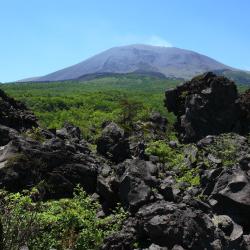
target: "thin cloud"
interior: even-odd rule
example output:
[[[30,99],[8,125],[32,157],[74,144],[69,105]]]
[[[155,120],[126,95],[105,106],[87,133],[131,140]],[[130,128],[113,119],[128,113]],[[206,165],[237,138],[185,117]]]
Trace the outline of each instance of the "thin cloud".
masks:
[[[168,41],[161,37],[157,35],[145,36],[141,36],[132,34],[128,34],[126,35],[118,36],[114,37],[113,42],[115,42],[116,45],[121,45],[140,44],[146,44],[155,46],[172,47],[174,46]]]
[[[154,35],[152,36],[151,36],[147,43],[151,45],[158,46],[169,47],[173,47],[173,45],[169,42],[166,40],[158,36]]]

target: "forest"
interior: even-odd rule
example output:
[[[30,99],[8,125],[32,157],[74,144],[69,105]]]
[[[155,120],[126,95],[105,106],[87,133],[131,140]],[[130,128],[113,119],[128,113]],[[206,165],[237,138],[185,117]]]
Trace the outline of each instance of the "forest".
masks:
[[[80,127],[86,140],[98,136],[100,132],[102,123],[106,121],[114,121],[123,126],[122,121],[125,113],[133,110],[132,117],[133,121],[142,120],[147,120],[151,112],[156,111],[167,117],[170,121],[174,121],[174,116],[168,113],[163,103],[165,90],[175,86],[180,83],[180,80],[163,79],[149,76],[139,76],[132,74],[117,76],[112,76],[86,81],[71,81],[44,83],[20,83],[2,84],[1,88],[11,96],[25,103],[35,114],[38,118],[42,126],[50,128],[59,128],[63,126],[66,121]]]

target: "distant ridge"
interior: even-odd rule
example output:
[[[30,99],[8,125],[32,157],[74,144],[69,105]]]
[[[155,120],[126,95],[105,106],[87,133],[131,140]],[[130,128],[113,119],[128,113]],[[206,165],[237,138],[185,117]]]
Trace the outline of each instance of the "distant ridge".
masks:
[[[34,82],[57,81],[72,80],[94,78],[95,76],[99,77],[103,75],[116,74],[137,73],[145,75],[153,75],[164,76],[168,78],[174,78],[189,79],[199,74],[209,71],[213,71],[222,74],[230,72],[239,72],[242,76],[242,72],[244,72],[243,80],[249,76],[249,85],[250,83],[250,75],[249,73],[232,68],[204,55],[192,51],[171,47],[163,47],[138,44],[134,45],[124,46],[111,48],[84,61],[74,65],[49,74],[44,76],[20,80],[24,82],[30,81]],[[239,76],[238,73],[235,75]]]

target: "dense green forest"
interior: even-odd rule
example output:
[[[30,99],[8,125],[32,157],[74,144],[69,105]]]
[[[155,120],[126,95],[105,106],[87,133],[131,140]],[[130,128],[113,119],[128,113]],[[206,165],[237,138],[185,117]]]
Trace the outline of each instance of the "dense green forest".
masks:
[[[175,80],[161,79],[156,77],[128,75],[118,76],[107,77],[86,81],[71,81],[47,83],[17,83],[0,85],[8,94],[15,98],[24,102],[29,108],[33,110],[39,119],[41,125],[51,128],[60,128],[66,120],[81,128],[85,138],[89,138],[93,136],[97,136],[100,131],[101,125],[104,121],[111,120],[121,123],[124,113],[129,109],[133,110],[133,120],[143,120],[148,118],[149,114],[153,111],[158,111],[173,121],[173,116],[167,113],[163,103],[164,93],[166,89],[177,85],[181,81]]]
[[[133,111],[133,121],[140,120],[147,120],[152,111],[157,111],[168,118],[170,122],[174,120],[173,115],[168,113],[163,103],[164,97],[164,91],[181,83],[180,80],[161,79],[156,77],[127,74],[128,75],[112,76],[86,81],[70,81],[42,83],[18,83],[2,84],[1,88],[7,92],[11,96],[24,102],[37,116],[42,126],[53,128],[61,128],[66,120],[80,127],[86,139],[97,137],[101,130],[101,124],[105,121],[114,121],[122,125],[122,119],[125,113]],[[245,86],[239,86],[239,90],[244,92]]]

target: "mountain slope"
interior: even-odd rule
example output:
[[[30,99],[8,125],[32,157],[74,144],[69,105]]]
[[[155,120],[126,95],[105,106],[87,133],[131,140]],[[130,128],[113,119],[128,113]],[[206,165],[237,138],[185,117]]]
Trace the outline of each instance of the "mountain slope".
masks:
[[[222,70],[233,70],[232,68],[206,56],[197,53],[192,51],[171,47],[162,47],[146,45],[131,45],[129,46],[115,47],[105,51],[82,62],[72,66],[55,72],[42,77],[33,78],[32,81],[54,81],[74,79],[82,78],[86,75],[105,73],[115,73],[117,74],[137,72],[144,73],[151,72],[163,74],[167,77],[188,79],[196,75],[207,71]]]
[[[249,71],[233,70],[216,70],[212,72],[216,73],[217,75],[221,75],[226,77],[234,81],[238,84],[245,85],[249,85],[250,83],[250,73]]]

